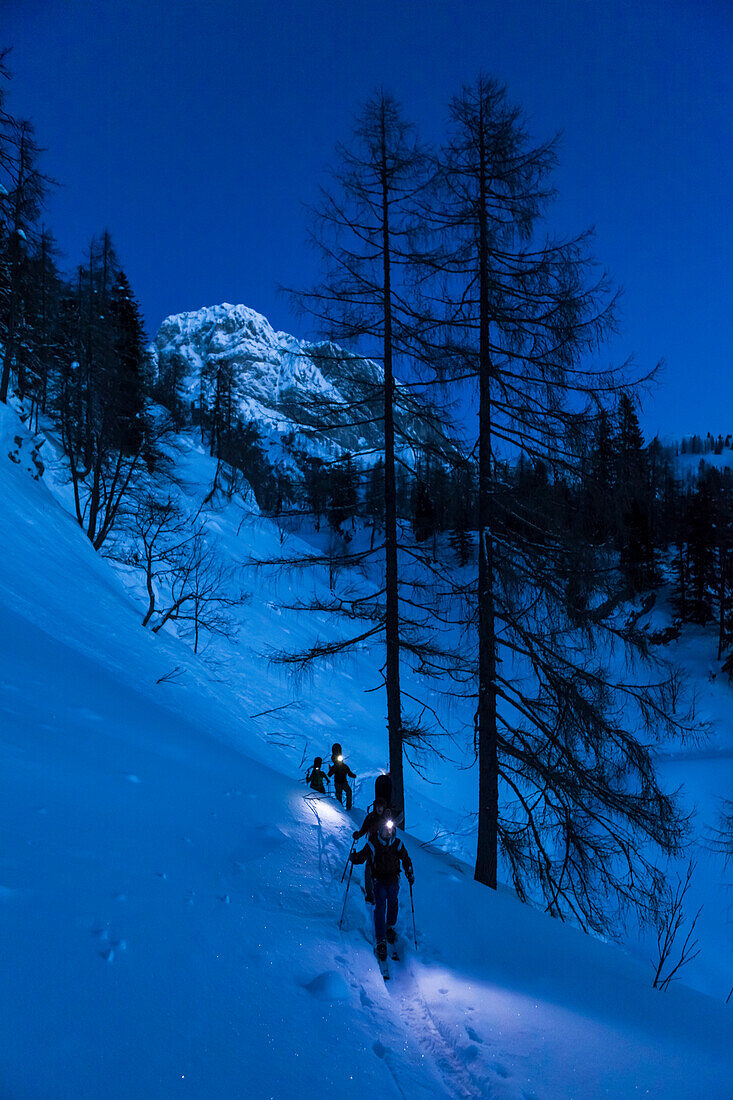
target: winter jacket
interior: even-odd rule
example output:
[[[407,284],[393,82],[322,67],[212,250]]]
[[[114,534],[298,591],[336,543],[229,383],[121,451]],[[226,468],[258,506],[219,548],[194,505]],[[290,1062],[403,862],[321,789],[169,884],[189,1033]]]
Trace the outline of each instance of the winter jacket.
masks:
[[[369,863],[374,879],[385,883],[397,882],[402,865],[409,879],[413,878],[413,866],[404,844],[398,837],[394,836],[389,840],[385,841],[378,833],[374,838],[369,840],[363,849],[358,852],[352,853],[351,860],[354,864]]]
[[[381,811],[374,808],[367,813],[361,827],[354,835],[354,839],[358,839],[362,836],[367,835],[371,840],[375,837],[382,822],[386,820],[392,820],[395,825],[399,825],[402,819],[402,815],[397,815],[392,807],[386,806]]]
[[[306,774],[306,780],[312,789],[325,794],[324,781],[327,782],[327,778],[326,773],[315,767],[311,767]]]
[[[334,783],[335,787],[343,787],[347,786],[347,775],[355,779],[356,776],[344,761],[333,763],[329,769],[328,775],[334,777]]]

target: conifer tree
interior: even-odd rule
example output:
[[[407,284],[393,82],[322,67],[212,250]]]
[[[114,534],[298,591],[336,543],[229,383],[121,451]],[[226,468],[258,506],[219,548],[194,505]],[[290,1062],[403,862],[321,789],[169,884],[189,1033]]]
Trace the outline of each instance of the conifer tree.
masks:
[[[169,428],[163,419],[154,426],[147,417],[142,378],[142,327],[136,302],[121,270],[109,232],[90,243],[87,263],[79,267],[75,282],[62,305],[65,332],[75,357],[62,373],[56,403],[63,444],[68,458],[77,519],[97,550],[104,544],[119,519],[144,467],[150,470],[163,458],[156,442]]]
[[[356,517],[359,501],[357,473],[351,454],[348,454],[332,468],[328,483],[328,500],[327,515],[330,526],[335,530],[340,530],[344,524],[353,521]]]
[[[607,279],[594,277],[587,233],[568,240],[548,239],[540,228],[552,190],[549,176],[555,161],[555,143],[533,144],[520,111],[509,104],[504,88],[483,76],[452,101],[450,135],[441,155],[441,191],[424,216],[443,236],[443,250],[432,259],[434,299],[444,302],[444,341],[432,346],[443,380],[454,386],[472,380],[470,394],[479,415],[477,486],[478,577],[474,586],[453,588],[465,601],[464,632],[475,625],[475,647],[433,656],[433,671],[447,674],[476,700],[475,739],[479,774],[476,879],[495,888],[501,855],[520,897],[540,888],[550,913],[573,916],[583,927],[608,928],[614,906],[637,902],[649,914],[662,875],[640,848],[650,840],[669,853],[680,844],[684,824],[674,802],[659,786],[645,740],[687,731],[687,719],[668,713],[663,676],[628,683],[598,656],[626,650],[645,656],[645,638],[618,614],[623,594],[607,555],[600,557],[588,542],[576,487],[583,483],[576,442],[579,423],[590,424],[600,407],[609,410],[626,385],[622,374],[594,366],[592,354],[613,322],[614,297]],[[524,454],[525,468],[508,462],[507,453]],[[628,447],[640,442],[629,432]]]
[[[384,460],[380,458],[370,467],[367,477],[364,509],[366,518],[370,521],[372,529],[372,547],[374,543],[374,536],[377,530],[383,530],[384,522]]]
[[[609,411],[601,408],[593,426],[590,457],[585,485],[585,497],[583,506],[586,513],[589,536],[598,542],[604,542],[616,528],[617,522],[615,503],[615,492],[616,488],[614,442]]]
[[[405,734],[400,678],[400,650],[405,641],[405,618],[400,609],[398,557],[398,516],[401,510],[396,458],[395,408],[398,400],[394,373],[395,363],[410,343],[409,329],[414,319],[404,307],[402,266],[409,261],[412,236],[416,229],[413,199],[424,185],[426,160],[395,99],[381,91],[369,100],[356,120],[351,144],[337,146],[338,163],[332,174],[332,183],[314,212],[313,240],[323,259],[324,277],[314,289],[294,296],[301,309],[315,318],[330,340],[359,345],[371,359],[381,363],[381,376],[353,410],[356,422],[379,420],[383,431],[382,472],[384,491],[384,544],[367,553],[384,553],[384,575],[374,601],[357,605],[368,626],[355,637],[336,644],[312,647],[307,659],[345,651],[354,643],[382,635],[386,652],[384,668],[390,769],[394,807],[399,812],[404,810],[403,745]],[[375,399],[379,400],[380,412],[373,412]]]
[[[0,180],[4,192],[0,206],[0,334],[4,347],[2,366],[0,374],[0,401],[6,403],[12,374],[18,368],[21,357],[24,316],[31,290],[29,271],[29,256],[37,223],[46,193],[52,181],[39,170],[38,163],[41,151],[35,140],[33,126],[28,121],[17,121],[0,110]]]
[[[433,500],[428,482],[429,471],[419,471],[414,483],[411,503],[412,525],[415,538],[418,543],[423,542],[433,537],[437,529],[437,520]]]
[[[61,323],[61,304],[65,287],[56,264],[58,250],[50,231],[44,227],[37,240],[31,243],[26,257],[23,284],[22,305],[16,330],[15,368],[17,381],[17,391],[20,398],[31,397],[31,420],[35,413],[37,426],[39,412],[46,410],[49,386],[53,387],[61,372],[62,364],[70,358],[70,350],[65,344]]]
[[[622,566],[634,591],[642,591],[655,581],[654,550],[651,531],[651,518],[652,506],[648,476],[648,464],[643,435],[636,410],[628,393],[623,393],[619,401],[617,431],[614,439],[616,499],[619,510],[618,531],[618,546]]]
[[[144,390],[145,334],[139,307],[124,271],[120,270],[117,274],[110,295],[109,314],[115,359],[115,383],[113,397],[117,440],[122,451],[128,455],[136,453],[141,448],[144,432]]]

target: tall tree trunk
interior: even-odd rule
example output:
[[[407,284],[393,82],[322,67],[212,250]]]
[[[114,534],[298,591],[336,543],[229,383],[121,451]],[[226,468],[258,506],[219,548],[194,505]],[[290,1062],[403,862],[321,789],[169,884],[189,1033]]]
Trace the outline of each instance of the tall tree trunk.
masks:
[[[393,809],[404,816],[403,746],[400,687],[397,531],[396,482],[395,474],[394,387],[392,352],[392,320],[388,183],[386,155],[386,135],[383,123],[382,136],[382,231],[384,303],[384,499],[385,503],[386,667],[385,671],[390,769],[392,784]]]
[[[155,593],[153,581],[153,550],[154,540],[149,546],[146,539],[145,545],[146,557],[146,584],[149,600],[147,612],[142,622],[142,626],[146,628],[155,611]]]
[[[727,580],[726,569],[727,563],[725,550],[722,545],[718,547],[719,569],[719,580],[718,591],[719,615],[718,656],[718,660],[720,660],[724,651],[726,630],[725,629],[725,617],[727,590]]]
[[[18,177],[14,201],[13,222],[10,234],[10,295],[7,327],[2,374],[0,381],[0,402],[7,403],[11,371],[16,351],[16,334],[20,301],[20,263],[21,255],[20,238],[23,189],[25,182],[26,154],[25,131],[23,127],[21,134],[18,167]]]
[[[496,643],[495,634],[492,471],[492,428],[491,381],[493,370],[489,340],[489,281],[488,258],[487,191],[488,184],[483,111],[480,117],[479,151],[480,161],[479,231],[480,294],[479,393],[479,451],[478,496],[479,557],[478,572],[478,702],[476,724],[477,729],[479,774],[478,827],[475,879],[494,889],[497,885],[498,817],[498,771],[496,685]]]
[[[7,403],[7,398],[15,347],[15,338],[17,307],[18,296],[16,287],[17,279],[15,272],[16,265],[14,260],[11,264],[11,288],[6,339],[2,373],[0,381],[0,402]],[[16,235],[12,234],[15,241]],[[14,248],[17,250],[17,243]]]
[[[94,544],[97,533],[97,521],[100,505],[101,456],[97,456],[94,463],[92,487],[90,492],[89,503],[89,511],[87,527],[87,535],[90,540]]]

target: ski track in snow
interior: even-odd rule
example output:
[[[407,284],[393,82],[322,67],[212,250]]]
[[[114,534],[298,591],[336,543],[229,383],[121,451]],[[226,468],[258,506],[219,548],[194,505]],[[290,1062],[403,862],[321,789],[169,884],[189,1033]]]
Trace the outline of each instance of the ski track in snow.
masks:
[[[415,1028],[415,1012],[404,1013],[400,1004],[394,1012],[392,988],[397,967],[405,965],[390,960],[388,981],[384,980],[374,953],[374,941],[365,924],[360,931],[370,950],[365,962],[371,972],[369,981],[363,982],[357,977],[351,981],[352,988],[358,991],[361,1007],[371,1022],[371,1029],[376,1037],[372,1045],[372,1050],[388,1069],[400,1096],[407,1100],[427,1100],[436,1096],[456,1097],[462,1100],[482,1096],[480,1092],[455,1091],[453,1075],[447,1069],[447,1058],[436,1058],[436,1046],[428,1041],[425,1028]],[[350,955],[359,950],[348,939],[344,932],[345,949]],[[431,1070],[429,1076],[435,1079],[435,1088],[426,1083],[426,1061]],[[349,959],[341,955],[336,959],[346,971],[350,967]],[[365,920],[370,923],[372,916],[368,913]]]
[[[431,1057],[445,1085],[446,1095],[466,1100],[476,1100],[491,1094],[486,1083],[482,1084],[471,1072],[460,1054],[438,1022],[427,1004],[411,971],[410,965],[405,959],[395,966],[388,992],[398,1003],[398,1011],[411,1034],[415,1035],[424,1051]]]
[[[512,1080],[512,1072],[498,1059],[499,1051],[483,1050],[485,1043],[472,1026],[464,1021],[451,1023],[440,1018],[439,1006],[431,1005],[422,990],[419,975],[421,964],[411,948],[403,943],[400,949],[403,953],[402,961],[396,964],[387,991],[397,1003],[400,1018],[405,1021],[409,1032],[416,1037],[425,1054],[432,1060],[442,1080],[446,1095],[462,1100],[479,1100],[490,1097],[494,1100],[536,1100],[535,1094],[524,1089]],[[449,990],[441,987],[438,994],[447,995]],[[492,1059],[487,1065],[484,1053]],[[463,1034],[469,1043],[462,1042]]]
[[[365,913],[361,923],[354,922],[353,905],[348,908],[343,932],[344,947],[352,953],[357,950],[348,938],[358,933],[370,949],[366,964],[373,973],[369,988],[357,978],[351,980],[352,988],[358,991],[361,1005],[373,1022],[374,1033],[378,1036],[373,1045],[373,1052],[387,1067],[401,1096],[406,1100],[440,1096],[464,1100],[536,1100],[534,1093],[524,1091],[509,1080],[511,1073],[503,1064],[494,1060],[491,1066],[473,1070],[470,1065],[480,1060],[479,1049],[484,1042],[470,1025],[464,1025],[465,1034],[471,1043],[461,1047],[451,1033],[450,1025],[443,1023],[424,995],[415,972],[414,949],[403,936],[398,936],[400,960],[388,959],[389,979],[385,981],[375,958],[372,908],[365,903]],[[438,1089],[428,1088],[424,1082],[426,1065],[430,1067]],[[399,920],[405,930],[410,919],[402,896]],[[335,961],[347,971],[351,964],[346,957],[338,955]],[[342,854],[344,863],[349,851],[344,848]]]

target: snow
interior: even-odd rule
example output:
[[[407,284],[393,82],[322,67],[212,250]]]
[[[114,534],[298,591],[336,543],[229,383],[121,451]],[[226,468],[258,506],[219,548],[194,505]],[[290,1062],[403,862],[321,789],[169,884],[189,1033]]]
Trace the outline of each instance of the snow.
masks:
[[[336,971],[330,970],[318,975],[311,981],[307,983],[305,987],[311,995],[321,1000],[334,1001],[346,1001],[350,999],[350,989],[343,977]]]
[[[713,468],[721,471],[733,466],[733,451],[727,448],[717,455],[713,450],[704,453],[691,454],[693,453],[679,454],[675,456],[675,465],[678,476],[683,480],[696,479],[702,466]]]
[[[274,607],[292,579],[252,581],[253,600],[242,607],[240,646],[214,649],[207,664],[171,631],[154,636],[142,628],[134,591],[104,557],[95,553],[62,503],[61,479],[51,442],[42,448],[47,474],[40,480],[31,441],[12,410],[0,405],[0,635],[5,641],[0,690],[0,769],[5,781],[0,807],[0,915],[2,919],[0,1005],[0,1093],[3,1097],[106,1100],[129,1098],[289,1097],[313,1093],[327,1097],[490,1097],[502,1100],[588,1100],[645,1096],[687,1100],[733,1097],[731,1007],[680,984],[664,995],[651,989],[649,964],[520,904],[508,891],[491,892],[474,883],[468,864],[424,841],[456,823],[439,799],[470,805],[471,783],[465,774],[443,793],[411,779],[412,830],[404,839],[415,865],[418,950],[412,946],[409,892],[402,886],[399,947],[403,956],[385,985],[373,958],[370,924],[357,871],[353,876],[341,932],[342,870],[372,782],[384,761],[382,704],[369,687],[366,660],[316,675],[293,704],[292,685],[269,669],[262,655],[287,629],[294,644],[312,634],[312,624]],[[359,777],[358,810],[349,816],[333,800],[310,795],[301,780],[303,755],[323,753],[338,734]],[[280,546],[275,527],[231,504],[210,517],[210,533],[233,555]],[[212,470],[200,448],[182,436],[177,457],[186,493],[200,492]],[[723,708],[725,688],[716,681],[703,705]],[[686,771],[693,765],[678,757],[668,765]]]
[[[297,470],[299,452],[332,461],[348,451],[372,450],[380,443],[380,426],[367,422],[380,414],[374,385],[383,375],[383,367],[329,342],[311,343],[274,330],[266,318],[245,305],[222,304],[168,317],[160,327],[149,350],[153,370],[159,380],[175,390],[182,406],[213,407],[216,400],[216,374],[225,367],[231,380],[234,418],[240,415],[244,423],[255,422],[266,445],[274,448],[270,461]],[[442,444],[423,418],[414,396],[404,389],[396,419],[399,438],[423,438],[429,434],[437,446]],[[330,429],[315,428],[317,406],[328,402]],[[358,399],[364,423],[357,428],[348,422],[353,419],[353,402]],[[292,443],[284,444],[282,437],[292,435]]]

